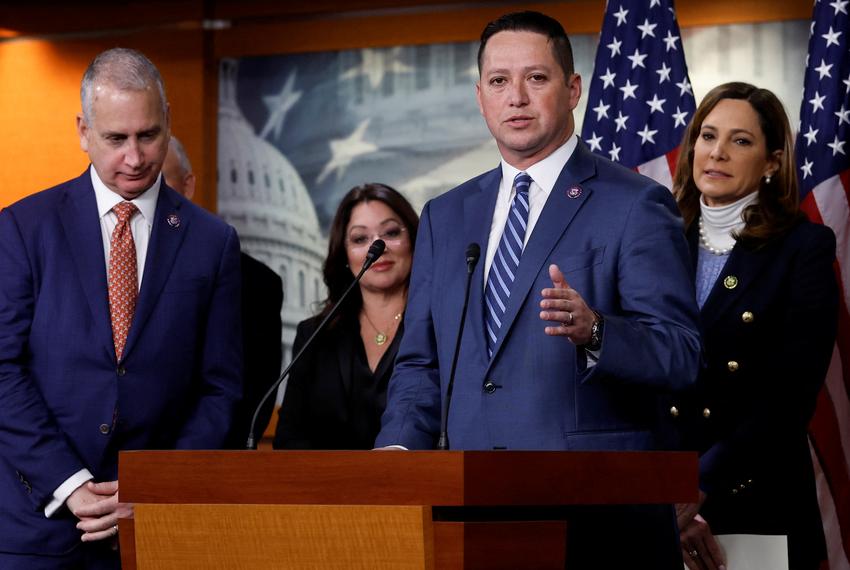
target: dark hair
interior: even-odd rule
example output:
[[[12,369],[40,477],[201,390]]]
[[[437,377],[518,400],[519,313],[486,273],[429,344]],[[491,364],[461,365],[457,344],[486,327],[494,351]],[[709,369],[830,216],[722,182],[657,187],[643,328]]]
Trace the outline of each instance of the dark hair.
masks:
[[[687,229],[698,219],[700,211],[700,193],[693,176],[694,147],[704,121],[707,116],[722,99],[746,100],[757,114],[760,127],[765,137],[767,156],[781,150],[779,169],[773,174],[770,185],[763,180],[758,190],[758,200],[744,209],[745,228],[734,237],[747,247],[759,247],[774,238],[783,235],[806,216],[799,209],[798,183],[795,167],[793,139],[787,115],[782,104],[772,92],[743,82],[731,82],[717,86],[706,95],[697,109],[684,136],[678,159],[673,184],[674,192]]]
[[[566,82],[574,72],[574,66],[573,55],[570,41],[562,25],[556,20],[544,14],[533,11],[523,11],[504,15],[487,24],[481,34],[478,56],[478,69],[480,75],[485,47],[489,39],[495,34],[503,31],[526,32],[532,32],[547,36],[554,56],[564,73]]]
[[[343,198],[338,207],[331,225],[328,246],[328,253],[323,268],[324,281],[328,290],[328,296],[318,317],[322,318],[328,314],[332,307],[340,298],[352,280],[351,269],[347,267],[346,233],[353,209],[362,202],[379,201],[388,206],[401,220],[409,237],[412,256],[415,247],[415,243],[419,222],[419,218],[411,205],[398,191],[387,185],[378,183],[368,183],[351,189]],[[354,289],[338,314],[328,325],[333,328],[341,319],[357,316],[362,304],[362,298],[359,289]]]

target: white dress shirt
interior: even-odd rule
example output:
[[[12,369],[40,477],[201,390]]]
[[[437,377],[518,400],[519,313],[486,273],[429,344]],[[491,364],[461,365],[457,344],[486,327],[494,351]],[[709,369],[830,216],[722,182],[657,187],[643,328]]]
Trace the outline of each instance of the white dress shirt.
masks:
[[[565,143],[545,158],[524,171],[533,179],[529,189],[529,215],[523,247],[527,244],[544,206],[565,165],[572,155],[577,145],[577,136],[574,132]],[[486,288],[487,278],[507,220],[515,193],[513,186],[516,175],[522,172],[502,159],[501,164],[502,176],[491,225],[486,252],[484,272],[484,283]]]
[[[133,201],[139,211],[130,219],[130,226],[136,248],[138,288],[141,287],[146,257],[162,177],[161,173],[152,186]],[[89,170],[95,194],[103,241],[105,264],[108,272],[112,232],[117,224],[117,215],[112,211],[113,207],[124,200],[121,196],[109,189],[102,181],[92,165]],[[53,498],[44,509],[45,516],[50,517],[62,506],[70,495],[80,486],[93,478],[89,470],[84,468],[65,480],[53,493]]]

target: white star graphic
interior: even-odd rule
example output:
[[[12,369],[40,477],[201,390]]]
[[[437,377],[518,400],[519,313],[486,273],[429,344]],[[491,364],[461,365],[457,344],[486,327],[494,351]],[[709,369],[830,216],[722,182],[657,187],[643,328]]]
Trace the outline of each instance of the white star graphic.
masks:
[[[810,161],[806,158],[805,160],[804,158],[804,164],[801,168],[803,172],[803,177],[804,179],[812,175],[812,168],[814,164],[814,163]]]
[[[687,123],[686,120],[688,113],[687,111],[680,111],[680,109],[677,105],[676,113],[672,115],[675,120],[674,128],[680,126],[686,126]]]
[[[606,74],[598,76],[603,82],[603,89],[604,89],[610,86],[614,87],[614,81],[616,74],[611,72],[609,68],[606,67]]]
[[[605,46],[610,49],[611,53],[610,57],[614,58],[613,57],[620,54],[620,48],[622,44],[622,41],[620,41],[615,37],[612,42]]]
[[[623,98],[624,101],[631,97],[636,99],[635,92],[639,85],[637,84],[632,85],[628,78],[623,87],[618,88],[624,93]]]
[[[335,170],[337,181],[341,180],[345,170],[356,157],[374,152],[378,149],[377,145],[364,141],[363,138],[370,122],[369,118],[360,123],[353,133],[348,137],[344,139],[337,139],[331,140],[329,144],[331,149],[331,158],[317,178],[317,183],[321,183],[330,174]]]
[[[645,68],[644,61],[648,56],[648,54],[640,54],[637,47],[634,54],[626,57],[632,62],[632,70],[639,66]]]
[[[667,31],[667,36],[661,40],[666,44],[666,51],[674,50],[678,49],[676,44],[680,37],[678,36],[673,36],[670,30]]]
[[[846,85],[846,93],[850,93],[850,76],[848,76],[848,78],[841,81]]]
[[[611,105],[606,105],[601,99],[597,106],[593,109],[597,114],[596,121],[600,121],[602,117],[608,118],[607,112]]]
[[[609,152],[610,159],[613,161],[619,161],[619,153],[621,149],[621,147],[616,146],[616,143],[612,143],[612,147],[610,151]]]
[[[386,57],[382,50],[379,50],[366,48],[361,50],[362,56],[362,60],[361,64],[348,70],[340,76],[340,79],[349,79],[361,75],[367,76],[372,89],[377,89],[387,72],[402,73],[409,73],[413,71],[413,68],[397,60],[399,53],[397,49],[394,49],[392,54]]]
[[[837,135],[836,135],[833,142],[826,145],[833,150],[833,156],[839,153],[845,154],[843,148],[846,141],[841,141]]]
[[[596,135],[595,131],[594,131],[591,138],[587,141],[592,151],[597,151],[601,152],[602,150],[601,143],[603,139],[602,137]]]
[[[838,118],[839,121],[838,126],[840,127],[843,121],[850,125],[850,119],[847,117],[850,116],[850,110],[845,110],[843,103],[840,110],[834,113]]]
[[[674,84],[680,88],[680,95],[684,95],[686,92],[692,94],[692,88],[687,78],[684,78],[682,82]]]
[[[666,65],[666,62],[662,62],[662,67],[656,71],[660,77],[659,83],[663,83],[665,81],[670,80],[670,74],[673,69]]]
[[[641,31],[641,39],[645,38],[647,35],[655,37],[654,30],[658,24],[650,24],[648,17],[643,24],[637,26],[637,29]]]
[[[818,72],[820,81],[825,77],[831,77],[830,71],[834,64],[826,64],[823,58],[820,65],[813,69]]]
[[[836,46],[840,46],[838,39],[843,32],[839,31],[834,31],[831,25],[828,33],[820,36],[826,40],[826,47],[828,48],[831,44],[835,44]]]
[[[658,130],[650,130],[648,124],[647,124],[641,132],[640,130],[637,134],[641,137],[642,141],[641,144],[642,146],[648,142],[655,144],[654,135],[658,133]]]
[[[820,109],[824,109],[823,101],[826,99],[826,96],[822,96],[817,92],[815,92],[814,97],[807,102],[813,105],[812,113],[814,113]]]
[[[650,108],[650,114],[657,111],[663,114],[664,113],[663,106],[667,99],[659,99],[657,94],[654,94],[652,99],[645,102]]]
[[[615,120],[616,128],[615,132],[619,132],[621,130],[626,130],[626,123],[630,116],[623,116],[622,111],[618,111],[618,116]]]
[[[269,116],[259,136],[261,139],[266,137],[273,130],[275,140],[279,138],[284,120],[288,112],[297,102],[302,97],[302,92],[294,90],[296,71],[293,70],[288,77],[280,93],[276,95],[264,96],[263,100],[269,111]]]
[[[613,14],[617,19],[617,28],[622,24],[626,23],[626,16],[630,10],[624,10],[621,4],[619,11]]]
[[[834,15],[837,16],[839,12],[847,14],[846,7],[848,3],[848,0],[837,0],[830,3],[830,6],[834,8],[835,12]]]
[[[651,0],[650,7],[651,8],[655,6],[659,6],[660,8],[660,0]]]
[[[810,124],[808,132],[803,135],[807,142],[807,147],[816,142],[816,137],[820,129],[814,129]]]

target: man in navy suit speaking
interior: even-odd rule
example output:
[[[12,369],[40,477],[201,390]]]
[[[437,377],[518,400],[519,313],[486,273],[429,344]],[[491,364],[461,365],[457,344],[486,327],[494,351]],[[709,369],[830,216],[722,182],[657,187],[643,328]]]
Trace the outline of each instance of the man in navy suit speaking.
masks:
[[[581,96],[581,77],[575,73],[569,40],[558,21],[534,11],[505,15],[485,27],[479,50],[478,104],[502,156],[501,165],[428,202],[422,214],[402,341],[376,447],[434,448],[463,306],[466,275],[465,251],[470,243],[479,243],[483,255],[475,270],[448,421],[448,438],[453,449],[616,450],[658,450],[671,446],[668,394],[695,381],[700,347],[689,255],[677,209],[669,191],[651,180],[591,153],[575,133],[573,112]],[[672,507],[596,511],[571,528],[568,558],[573,568],[681,568]]]
[[[86,70],[81,87],[82,112],[76,119],[81,148],[88,153],[91,165],[81,176],[17,202],[0,213],[0,568],[118,568],[116,518],[132,515],[132,506],[119,502],[118,451],[128,449],[191,449],[220,447],[229,428],[233,405],[241,394],[241,353],[239,245],[235,230],[164,185],[160,172],[169,142],[169,109],[160,72],[142,53],[119,48],[100,53]]]

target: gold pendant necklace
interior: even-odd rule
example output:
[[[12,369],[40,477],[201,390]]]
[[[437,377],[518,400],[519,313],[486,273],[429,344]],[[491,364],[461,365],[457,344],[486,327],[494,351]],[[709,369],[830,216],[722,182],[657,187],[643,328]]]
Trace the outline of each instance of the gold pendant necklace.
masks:
[[[363,314],[366,318],[367,322],[372,326],[376,333],[374,337],[374,341],[376,345],[380,346],[384,345],[387,341],[389,337],[387,333],[381,332],[373,323],[368,315],[364,309]],[[403,313],[399,312],[393,318],[394,322],[398,322],[401,317]]]

